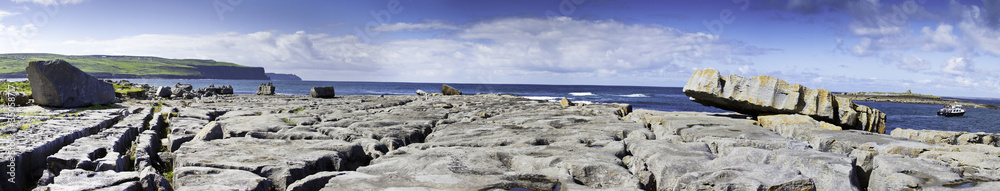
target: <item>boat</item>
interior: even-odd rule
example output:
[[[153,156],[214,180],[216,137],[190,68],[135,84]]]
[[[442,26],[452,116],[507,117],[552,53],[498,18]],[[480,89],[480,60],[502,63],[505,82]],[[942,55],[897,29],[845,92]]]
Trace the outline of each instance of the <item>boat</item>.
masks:
[[[946,106],[938,111],[937,115],[949,117],[954,116],[962,116],[965,114],[966,110],[960,105],[948,105],[950,106]]]

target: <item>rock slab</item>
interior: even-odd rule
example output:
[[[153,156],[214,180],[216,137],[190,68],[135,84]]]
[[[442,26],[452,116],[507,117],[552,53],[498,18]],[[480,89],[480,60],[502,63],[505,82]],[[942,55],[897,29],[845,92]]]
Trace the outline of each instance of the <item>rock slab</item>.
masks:
[[[442,84],[442,94],[447,95],[462,95],[462,92],[453,87],[450,86],[445,84]]]
[[[331,98],[335,97],[335,93],[334,88],[333,86],[330,86],[326,87],[313,87],[310,92],[311,96],[315,98]]]
[[[63,60],[58,59],[50,61],[31,61],[26,69],[28,79],[32,90],[32,94],[36,104],[55,107],[78,107],[102,104],[108,104],[115,101],[115,96],[114,87],[110,84],[104,81],[99,80],[75,67]]]
[[[798,84],[790,84],[783,80],[773,77],[764,75],[751,78],[746,78],[735,75],[723,76],[717,71],[712,69],[704,69],[695,72],[684,87],[682,91],[694,101],[706,105],[720,108],[750,115],[781,114],[800,114],[809,116],[817,120],[831,123],[849,129],[855,129],[885,134],[885,113],[873,108],[856,104],[845,98],[838,98],[825,89],[810,89]]]

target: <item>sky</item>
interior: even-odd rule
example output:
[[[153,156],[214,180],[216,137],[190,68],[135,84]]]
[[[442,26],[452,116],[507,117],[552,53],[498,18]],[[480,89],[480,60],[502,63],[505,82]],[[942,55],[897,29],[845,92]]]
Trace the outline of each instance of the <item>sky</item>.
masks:
[[[744,77],[769,75],[812,88],[821,88],[837,92],[874,91],[919,93],[958,97],[1000,97],[1000,1],[980,0],[917,0],[895,1],[863,0],[672,0],[644,1],[596,0],[505,0],[483,1],[459,0],[377,0],[363,1],[309,0],[293,1],[241,0],[0,0],[0,53],[51,53],[71,55],[126,55],[205,59],[262,67],[269,72],[296,74],[306,80],[339,81],[659,86],[682,87],[695,70],[710,68]]]

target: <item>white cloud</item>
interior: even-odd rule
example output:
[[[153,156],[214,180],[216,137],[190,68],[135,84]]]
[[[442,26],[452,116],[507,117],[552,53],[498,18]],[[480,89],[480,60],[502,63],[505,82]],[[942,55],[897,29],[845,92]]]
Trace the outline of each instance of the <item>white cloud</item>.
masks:
[[[0,20],[1,20],[6,17],[12,16],[20,14],[21,13],[16,12],[12,12],[1,10],[0,11]]]
[[[972,5],[968,6],[956,5],[952,5],[953,9],[958,9],[962,11],[960,14],[962,19],[958,26],[962,31],[971,43],[995,55],[1000,55],[1000,32],[998,32],[996,27],[1000,27],[1000,26],[992,26],[991,23],[1000,22],[1000,21],[991,21],[998,18],[993,17],[990,15],[999,10],[984,10],[977,6]],[[994,3],[990,5],[996,6],[1000,3]]]
[[[11,0],[16,3],[29,2],[44,5],[59,5],[74,4],[78,4],[83,2],[87,0],[36,0]]]
[[[891,64],[895,63],[896,67],[903,70],[914,72],[919,72],[924,70],[930,68],[930,63],[927,62],[922,58],[916,55],[905,56],[900,52],[892,52],[894,53],[885,54],[882,58],[882,62],[887,64]]]
[[[948,74],[961,75],[973,72],[974,71],[973,66],[970,60],[966,58],[962,57],[954,57],[948,60],[947,60],[944,66],[941,71]]]
[[[353,36],[334,36],[301,32],[286,34],[276,32],[238,33],[223,33],[200,35],[177,35],[147,34],[107,40],[69,41],[43,49],[66,54],[106,54],[147,55],[174,58],[206,58],[264,67],[269,71],[297,73],[308,79],[329,80],[482,82],[487,81],[499,81],[509,83],[545,83],[544,78],[562,83],[567,77],[587,80],[578,83],[616,83],[608,79],[634,83],[634,78],[646,78],[663,82],[664,76],[677,75],[685,79],[690,75],[681,68],[700,67],[734,60],[745,61],[742,56],[762,54],[771,50],[751,46],[709,34],[684,32],[677,29],[656,25],[626,24],[614,21],[585,21],[566,18],[555,22],[542,18],[503,18],[464,25],[457,32],[431,39],[410,39],[392,40],[381,43],[363,43]],[[394,29],[407,30],[421,27],[400,27]],[[433,25],[424,22],[407,26]],[[632,81],[622,81],[626,77]]]
[[[941,24],[937,26],[937,28],[932,30],[930,27],[924,27],[920,30],[923,34],[923,38],[928,42],[920,48],[925,51],[951,51],[960,46],[958,42],[958,37],[952,33],[953,26],[946,24]]]
[[[374,30],[391,32],[389,31],[417,31],[436,30],[440,29],[451,30],[455,30],[459,29],[459,27],[444,23],[441,21],[433,20],[428,22],[420,23],[400,23],[384,24],[375,28]]]

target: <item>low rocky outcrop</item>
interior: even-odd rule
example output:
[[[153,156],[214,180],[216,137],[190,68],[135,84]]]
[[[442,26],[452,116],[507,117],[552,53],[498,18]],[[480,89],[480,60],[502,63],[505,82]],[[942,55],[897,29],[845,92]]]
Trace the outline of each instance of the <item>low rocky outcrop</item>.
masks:
[[[191,99],[201,97],[208,97],[224,95],[231,95],[234,91],[231,85],[219,86],[210,85],[207,87],[195,89],[191,84],[182,84],[178,83],[172,87],[168,86],[152,87],[150,92],[149,97],[169,99]]]
[[[331,98],[335,97],[335,93],[334,88],[333,86],[329,86],[327,87],[315,87],[311,88],[310,93],[311,96],[315,98]]]
[[[5,92],[0,92],[0,96],[2,96],[3,102],[9,105],[18,106],[27,105],[29,101],[29,96],[26,94],[22,92],[11,92],[3,91]]]
[[[34,61],[30,62],[26,69],[27,75],[32,91],[32,96],[36,104],[45,106],[60,107],[81,107],[86,106],[112,103],[116,100],[114,88],[111,84],[95,78],[75,67],[66,61],[57,59],[50,61]]]
[[[462,92],[455,88],[445,84],[442,84],[442,88],[441,93],[444,95],[462,95]]]
[[[885,114],[876,109],[856,104],[845,98],[838,97],[823,89],[810,89],[798,84],[790,84],[783,80],[769,76],[759,76],[751,78],[744,78],[736,75],[722,76],[718,71],[710,69],[703,69],[695,72],[684,87],[682,91],[694,101],[702,104],[755,116],[770,114],[799,114],[806,115],[818,120],[828,122],[849,129],[863,130],[872,132],[885,133]]]
[[[667,112],[631,109],[631,105],[599,103],[562,107],[561,103],[531,100],[519,96],[480,94],[467,96],[369,95],[342,95],[335,99],[315,99],[302,95],[238,95],[192,100],[129,100],[120,104],[126,108],[81,111],[37,107],[39,112],[19,112],[17,116],[36,114],[45,121],[0,138],[0,148],[0,167],[16,166],[15,184],[0,180],[0,189],[7,190],[444,190],[905,190],[991,190],[1000,184],[1000,149],[986,141],[975,142],[971,139],[993,139],[989,133],[920,132],[968,138],[964,143],[946,138],[930,143],[859,130],[839,130],[839,126],[802,114],[747,115],[734,113]],[[902,135],[912,130],[896,129],[892,133]],[[0,115],[5,120],[27,120]],[[1,179],[12,178],[0,172]]]
[[[256,95],[274,95],[275,91],[275,88],[271,82],[269,82],[265,84],[263,83],[259,86],[257,90]]]

